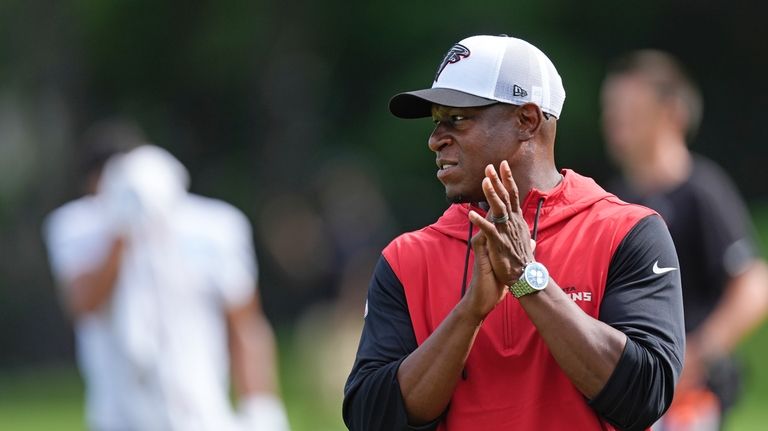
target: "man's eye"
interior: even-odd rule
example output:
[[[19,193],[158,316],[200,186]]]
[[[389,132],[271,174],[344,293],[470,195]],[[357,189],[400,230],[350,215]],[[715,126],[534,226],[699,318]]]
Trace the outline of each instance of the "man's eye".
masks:
[[[443,119],[433,118],[432,121],[435,126],[441,125],[439,124],[441,123],[445,123],[449,124],[454,125],[468,119],[469,118],[463,115],[452,115],[448,117]]]

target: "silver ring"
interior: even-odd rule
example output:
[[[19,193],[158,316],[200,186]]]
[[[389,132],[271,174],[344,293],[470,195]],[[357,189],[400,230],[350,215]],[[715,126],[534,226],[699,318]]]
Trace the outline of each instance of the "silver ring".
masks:
[[[508,213],[504,215],[500,217],[498,217],[491,215],[490,220],[492,223],[497,224],[501,224],[506,223],[509,219]]]

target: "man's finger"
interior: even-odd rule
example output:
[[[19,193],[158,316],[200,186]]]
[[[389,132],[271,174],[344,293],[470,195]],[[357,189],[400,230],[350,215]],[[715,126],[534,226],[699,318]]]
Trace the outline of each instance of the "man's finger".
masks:
[[[486,165],[485,173],[486,177],[490,179],[493,186],[497,194],[501,199],[504,204],[507,211],[505,212],[507,213],[511,212],[510,199],[510,195],[508,190],[502,182],[495,168],[492,164]]]
[[[485,177],[482,182],[482,186],[483,192],[490,207],[488,213],[489,221],[493,218],[501,218],[509,215],[508,207],[499,196],[493,186],[489,177]]]
[[[477,212],[470,210],[469,215],[470,220],[473,224],[475,226],[480,229],[481,232],[484,233],[488,240],[494,241],[495,240],[497,241],[499,237],[499,233],[497,230],[495,225],[478,214]]]
[[[511,169],[507,161],[503,160],[500,165],[500,172],[501,182],[509,193],[509,199],[510,207],[513,212],[520,212],[519,192],[516,184],[513,178]]]
[[[471,242],[472,247],[476,254],[480,251],[485,252],[485,246],[487,243],[487,238],[483,231],[480,231],[472,237]]]

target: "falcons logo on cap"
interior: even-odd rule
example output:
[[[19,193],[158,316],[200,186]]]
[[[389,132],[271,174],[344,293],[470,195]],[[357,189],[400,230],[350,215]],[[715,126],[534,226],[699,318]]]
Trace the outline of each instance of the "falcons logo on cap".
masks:
[[[463,45],[457,43],[451,48],[449,50],[443,59],[439,67],[434,80],[437,81],[440,75],[447,65],[450,64],[456,63],[462,59],[470,56],[470,50]]]

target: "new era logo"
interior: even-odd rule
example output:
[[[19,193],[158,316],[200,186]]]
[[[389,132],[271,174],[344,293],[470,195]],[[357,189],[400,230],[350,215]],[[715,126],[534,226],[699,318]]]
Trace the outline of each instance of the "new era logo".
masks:
[[[513,96],[516,97],[526,97],[528,94],[528,92],[519,86],[515,84],[513,87]]]

